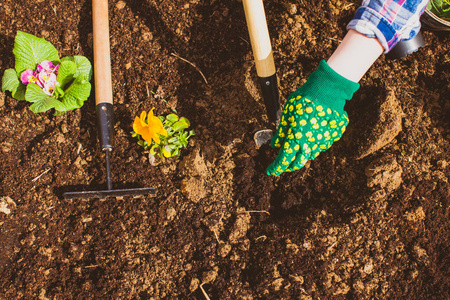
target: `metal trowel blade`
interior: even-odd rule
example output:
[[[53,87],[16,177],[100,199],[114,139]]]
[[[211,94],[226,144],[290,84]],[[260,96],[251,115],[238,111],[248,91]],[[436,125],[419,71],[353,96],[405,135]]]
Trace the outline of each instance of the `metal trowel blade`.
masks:
[[[265,130],[260,130],[255,133],[254,136],[254,142],[255,140],[256,148],[258,149],[262,146],[269,143],[274,134],[274,130],[268,129],[263,129]]]

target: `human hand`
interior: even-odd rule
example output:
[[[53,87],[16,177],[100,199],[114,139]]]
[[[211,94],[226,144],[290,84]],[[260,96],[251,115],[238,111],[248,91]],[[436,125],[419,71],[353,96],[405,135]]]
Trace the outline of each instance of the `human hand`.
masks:
[[[271,146],[281,148],[277,158],[267,169],[267,174],[277,176],[284,172],[294,171],[303,167],[308,160],[314,160],[321,152],[330,148],[333,143],[341,138],[349,122],[347,114],[344,110],[345,101],[350,99],[355,91],[359,88],[359,84],[344,78],[332,70],[325,61],[321,61],[317,70],[311,74],[305,84],[289,96],[284,107],[279,127],[271,141]]]

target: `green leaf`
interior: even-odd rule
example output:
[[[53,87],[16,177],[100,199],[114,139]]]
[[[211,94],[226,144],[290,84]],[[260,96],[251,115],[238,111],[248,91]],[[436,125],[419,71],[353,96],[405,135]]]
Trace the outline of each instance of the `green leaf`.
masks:
[[[8,91],[15,92],[20,84],[20,80],[18,78],[16,71],[13,69],[6,69],[2,78],[2,90],[3,92]]]
[[[432,0],[428,2],[427,8],[436,15],[444,20],[449,21],[450,19],[450,1],[446,0]]]
[[[57,49],[49,42],[42,38],[39,38],[30,34],[18,30],[15,40],[13,52],[15,56],[15,69],[18,75],[27,69],[35,70],[38,64],[45,60],[51,61],[55,64],[59,64],[59,58]]]
[[[156,145],[153,145],[150,149],[150,154],[155,155],[159,150],[159,146],[155,144]]]
[[[181,131],[189,127],[189,124],[184,121],[186,120],[180,119],[179,121],[175,123],[172,127],[175,132]]]
[[[59,66],[57,78],[57,84],[60,88],[64,89],[67,84],[71,81],[72,81],[76,72],[77,71],[75,62],[69,60],[65,60],[61,62]]]
[[[179,119],[179,117],[175,114],[170,114],[168,115],[167,115],[166,119],[172,123],[174,123],[178,121]]]
[[[70,61],[76,64],[76,72],[74,73],[74,77],[78,77],[82,75],[89,81],[91,80],[93,71],[92,70],[92,65],[91,63],[86,57],[82,56],[69,56],[61,59],[61,63],[64,61]]]
[[[77,68],[77,73],[76,71],[75,77],[82,75],[89,81],[91,80],[93,71],[92,70],[92,66],[90,62],[86,57],[82,56],[74,56],[74,60],[76,64]]]
[[[16,91],[12,93],[13,98],[14,98],[21,101],[25,100],[25,95],[27,86],[21,83],[20,83]]]
[[[58,83],[55,86],[54,95],[56,99],[64,97],[65,94],[63,89],[60,87]]]
[[[189,127],[190,126],[190,122],[187,118],[183,117],[179,120],[185,122],[188,126]]]
[[[12,97],[18,100],[25,100],[25,97],[26,85],[22,84],[22,83],[19,79],[15,70],[13,69],[9,69],[5,70],[4,75],[2,79],[2,92],[9,91],[12,93]]]
[[[177,149],[172,153],[172,157],[177,156],[179,156],[181,153],[180,149]]]
[[[34,103],[30,106],[30,110],[36,113],[44,112],[50,109],[54,108],[58,111],[64,111],[64,107],[62,103],[56,99],[44,93],[41,87],[33,83],[29,83],[27,86],[25,97],[27,101]]]
[[[170,138],[167,142],[170,144],[172,144],[176,142],[177,140],[178,142],[178,137],[174,137]]]
[[[62,98],[62,102],[64,106],[66,111],[82,107],[84,103],[88,98],[90,94],[91,88],[91,84],[84,79],[84,75],[76,78],[74,82],[64,91],[65,93],[64,97]]]

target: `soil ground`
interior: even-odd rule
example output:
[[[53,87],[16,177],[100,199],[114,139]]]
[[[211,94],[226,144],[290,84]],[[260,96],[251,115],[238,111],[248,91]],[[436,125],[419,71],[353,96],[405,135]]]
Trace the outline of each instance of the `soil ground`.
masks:
[[[450,34],[423,29],[426,47],[397,62],[382,56],[361,81],[361,87],[346,107],[351,122],[342,139],[299,171],[276,177],[265,176],[265,169],[278,153],[267,146],[257,150],[252,136],[257,130],[273,126],[267,118],[259,90],[241,1],[155,0],[109,2],[115,116],[116,148],[111,156],[114,187],[157,187],[157,197],[64,201],[64,191],[105,189],[104,157],[98,147],[93,94],[82,108],[56,117],[51,112],[35,114],[29,110],[29,103],[16,101],[9,93],[0,93],[0,205],[0,299],[207,299],[315,299],[450,299],[449,163],[450,159]],[[277,69],[282,103],[334,49],[345,34],[345,29],[360,1],[265,0],[265,6]],[[60,56],[83,55],[93,61],[91,2],[83,0],[3,0],[0,4],[0,71],[14,67],[13,44],[17,29],[48,39],[59,50]],[[129,134],[134,117],[153,107],[159,116],[175,111],[190,119],[195,135],[180,157],[151,167],[146,154]]]

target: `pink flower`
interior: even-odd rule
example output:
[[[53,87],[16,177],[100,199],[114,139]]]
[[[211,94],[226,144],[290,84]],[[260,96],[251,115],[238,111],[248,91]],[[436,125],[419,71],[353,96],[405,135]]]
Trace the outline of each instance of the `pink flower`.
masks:
[[[38,75],[39,80],[42,85],[45,86],[50,84],[54,85],[56,81],[57,76],[53,73],[42,70]]]
[[[41,87],[43,87],[38,78],[36,72],[30,69],[26,69],[28,70],[23,71],[21,75],[21,80],[23,84],[33,83],[37,84]]]
[[[37,67],[37,72],[41,73],[43,71],[55,73],[57,73],[59,66],[60,65],[56,65],[56,67],[51,61],[45,60],[44,59]]]
[[[48,83],[45,85],[44,86],[43,90],[45,94],[50,95],[50,96],[53,95],[55,88],[55,84],[53,83]]]
[[[37,71],[35,71],[28,69],[23,72],[22,73],[20,78],[23,84],[35,83],[36,84],[43,89],[44,93],[51,96],[54,92],[57,79],[57,75],[56,75],[58,71],[59,65],[55,65],[50,61],[44,59],[37,67]]]

